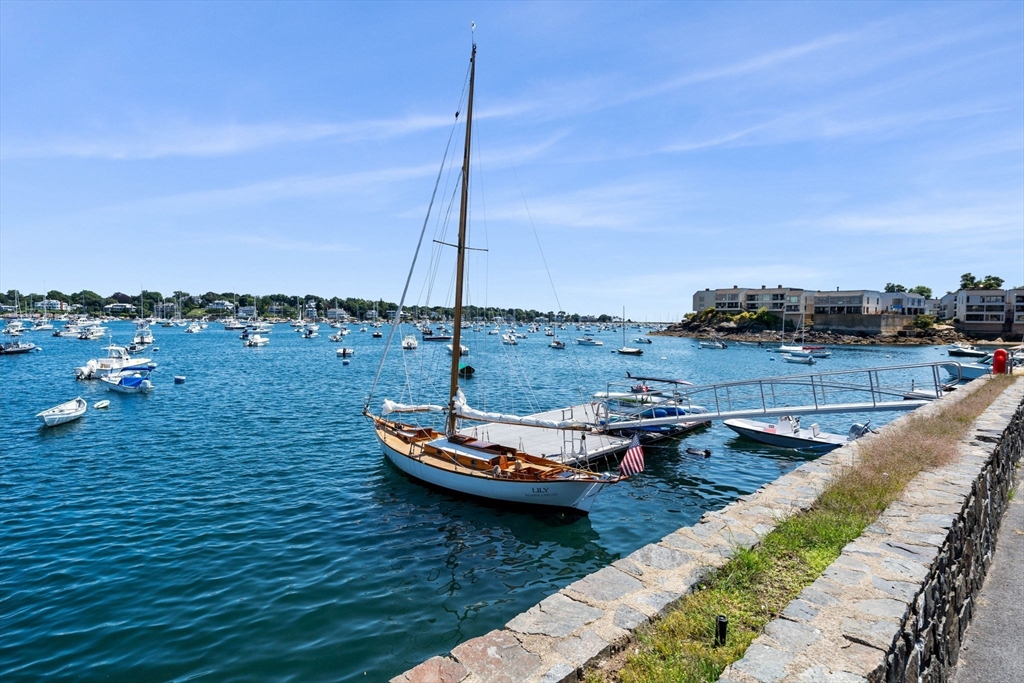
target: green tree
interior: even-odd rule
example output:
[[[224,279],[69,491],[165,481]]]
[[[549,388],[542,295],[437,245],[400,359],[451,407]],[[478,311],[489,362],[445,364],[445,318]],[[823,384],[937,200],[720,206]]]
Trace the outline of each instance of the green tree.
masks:
[[[969,272],[962,275],[960,283],[960,289],[978,289],[979,281]]]
[[[907,290],[903,285],[892,283],[886,283],[884,290],[887,293],[893,293],[906,292]]]
[[[1001,289],[1004,282],[1005,281],[1001,278],[989,275],[986,275],[980,285],[980,289]]]
[[[918,294],[924,298],[928,299],[932,298],[932,289],[926,286],[919,285],[915,287],[910,289],[909,292]]]

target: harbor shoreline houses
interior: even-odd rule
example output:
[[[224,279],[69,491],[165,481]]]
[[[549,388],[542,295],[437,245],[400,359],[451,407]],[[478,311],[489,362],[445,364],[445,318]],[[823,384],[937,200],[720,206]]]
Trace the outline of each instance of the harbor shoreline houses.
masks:
[[[886,342],[929,343],[929,339],[944,341],[949,338],[963,338],[980,340],[1017,340],[1024,336],[1024,289],[961,289],[936,299],[905,291],[889,292],[868,289],[825,291],[779,286],[742,287],[735,285],[728,288],[706,289],[695,292],[692,299],[694,313],[682,322],[670,327],[665,333],[686,336],[703,336],[709,334],[756,337],[774,332],[781,336],[784,318],[787,332],[803,328],[809,339],[823,335],[848,337],[865,344],[877,340]],[[765,311],[772,316],[767,325]]]

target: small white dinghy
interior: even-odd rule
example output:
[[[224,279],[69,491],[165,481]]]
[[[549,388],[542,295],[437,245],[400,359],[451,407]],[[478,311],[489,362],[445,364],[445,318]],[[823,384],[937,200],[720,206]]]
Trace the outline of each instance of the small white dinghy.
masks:
[[[93,406],[94,409],[105,409],[109,408],[110,401],[105,399],[95,403]]]
[[[87,406],[87,402],[80,397],[41,412],[36,415],[47,427],[51,427],[69,422],[79,418],[86,412]]]

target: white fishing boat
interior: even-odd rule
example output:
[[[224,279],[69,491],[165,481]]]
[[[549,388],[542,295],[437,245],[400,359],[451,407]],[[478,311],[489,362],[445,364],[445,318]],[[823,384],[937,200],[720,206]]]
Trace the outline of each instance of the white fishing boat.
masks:
[[[91,359],[83,366],[74,368],[76,379],[85,380],[100,378],[111,373],[115,373],[129,366],[149,366],[151,370],[157,365],[149,358],[132,357],[126,348],[111,344],[106,347],[107,357],[99,359]]]
[[[75,324],[67,321],[62,327],[54,329],[51,336],[58,337],[77,337],[80,332],[80,328]]]
[[[220,321],[222,324],[224,330],[232,331],[245,329],[246,326],[241,322],[235,318],[227,318]]]
[[[336,350],[336,356],[343,358],[349,358],[355,354],[355,349],[348,347],[341,347]]]
[[[142,367],[129,367],[118,372],[101,377],[100,381],[104,382],[108,390],[127,394],[148,393],[153,390],[154,386],[149,378],[150,371]]]
[[[55,328],[48,320],[44,318],[35,322],[30,329],[30,331],[51,331]]]
[[[193,334],[201,332],[201,328],[198,322],[192,320],[186,327],[183,332]]]
[[[133,344],[144,345],[152,344],[155,341],[152,333],[148,325],[137,329],[133,339]]]
[[[247,347],[261,347],[269,344],[269,338],[258,334],[253,334],[243,341],[243,345]]]
[[[844,436],[821,431],[818,424],[812,424],[806,429],[800,428],[800,416],[780,416],[775,424],[745,419],[732,419],[724,420],[723,424],[742,436],[764,443],[779,447],[820,452],[826,452],[845,445],[870,431],[869,423],[863,425],[855,424],[851,426],[848,435]]]
[[[318,331],[319,329],[319,325],[309,325],[302,329],[302,338],[307,339],[317,338],[319,335]]]
[[[107,328],[94,324],[90,324],[80,328],[78,339],[83,340],[95,340],[104,338],[108,332]]]
[[[719,339],[709,339],[707,340],[701,340],[699,343],[699,348],[706,349],[726,349],[727,345],[723,341]]]
[[[24,330],[24,324],[19,320],[10,320],[1,333],[14,336],[18,336],[22,334]]]
[[[989,353],[965,342],[957,342],[946,347],[948,356],[961,357],[967,357],[984,358]]]
[[[468,347],[460,344],[460,356],[468,356],[470,352]],[[450,356],[454,351],[454,348],[452,344],[447,344],[446,348]]]
[[[373,422],[376,437],[386,457],[400,470],[421,481],[455,492],[523,506],[548,506],[588,513],[601,488],[621,479],[616,475],[573,468],[543,457],[530,454],[517,447],[494,443],[457,431],[457,419],[574,430],[586,428],[574,421],[553,421],[476,411],[468,406],[459,387],[460,357],[453,352],[448,379],[448,405],[404,405],[385,400],[379,415],[370,413],[373,388],[363,411]],[[465,145],[461,176],[461,198],[456,255],[453,349],[460,346],[465,264],[472,130],[476,48],[474,43],[471,61],[465,124]],[[391,416],[405,413],[430,413],[445,414],[443,429],[397,421]],[[405,298],[404,292],[395,318],[400,321]]]
[[[418,347],[418,342],[415,336],[410,334],[405,336],[402,341],[401,346],[403,350],[416,350]]]
[[[575,340],[575,344],[582,346],[604,346],[603,341],[594,339],[592,335],[584,335],[584,336]]]
[[[51,427],[69,422],[78,419],[86,412],[87,406],[87,402],[80,397],[77,398],[38,413],[36,417],[42,421],[47,427]]]

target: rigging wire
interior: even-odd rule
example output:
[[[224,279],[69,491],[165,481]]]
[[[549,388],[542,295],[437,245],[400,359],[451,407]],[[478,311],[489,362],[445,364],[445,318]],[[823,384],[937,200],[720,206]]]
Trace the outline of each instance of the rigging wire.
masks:
[[[364,404],[364,411],[368,409],[379,380],[384,364],[396,330],[401,326],[401,315],[406,297],[429,221],[434,202],[450,149],[451,144],[457,125],[452,127],[438,174],[418,241],[396,314],[395,322],[392,326],[370,391]]]
[[[535,224],[518,175],[517,169],[510,155],[509,159],[514,175],[518,185],[538,249],[559,311],[563,311],[557,292]],[[585,399],[582,391],[583,371],[574,347],[571,353],[577,373],[577,389],[581,403],[586,404],[587,400]]]

